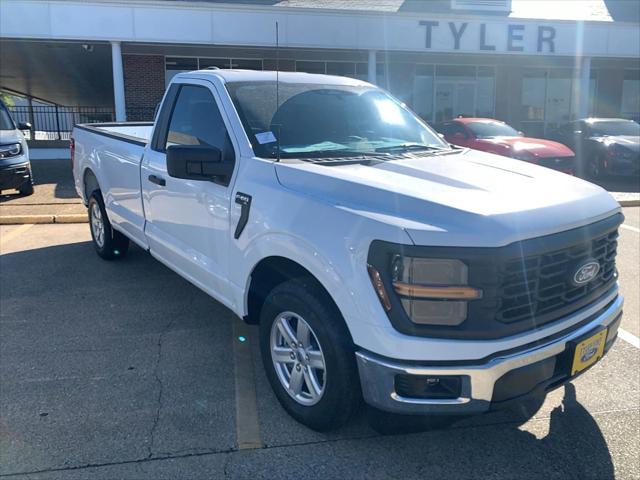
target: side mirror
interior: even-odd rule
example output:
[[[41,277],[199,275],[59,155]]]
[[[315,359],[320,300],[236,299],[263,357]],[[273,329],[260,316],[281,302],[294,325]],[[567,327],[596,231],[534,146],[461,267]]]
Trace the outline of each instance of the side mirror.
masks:
[[[27,122],[21,122],[17,124],[18,131],[19,130],[31,130],[32,128],[32,127],[31,123]]]
[[[166,155],[167,171],[170,177],[194,180],[211,180],[215,178],[229,178],[233,172],[233,163],[227,162],[222,162],[222,151],[216,147],[196,145],[175,145],[168,147]]]
[[[519,131],[517,132],[520,137],[524,137],[525,134],[523,133],[525,132]]]

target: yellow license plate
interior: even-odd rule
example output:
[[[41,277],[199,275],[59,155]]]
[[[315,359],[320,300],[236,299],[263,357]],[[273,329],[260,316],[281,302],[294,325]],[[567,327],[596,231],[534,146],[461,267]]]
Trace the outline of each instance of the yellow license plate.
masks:
[[[571,374],[572,376],[590,366],[599,360],[603,356],[607,332],[606,328],[596,334],[582,341],[576,345],[573,361]]]

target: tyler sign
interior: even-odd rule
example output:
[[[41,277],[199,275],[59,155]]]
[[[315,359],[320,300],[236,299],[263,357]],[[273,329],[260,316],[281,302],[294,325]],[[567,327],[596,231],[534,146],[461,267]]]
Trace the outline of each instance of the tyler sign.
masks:
[[[524,24],[486,23],[425,20],[419,22],[419,26],[424,29],[424,45],[426,49],[475,51],[490,52],[494,51],[501,52],[544,53],[552,54],[556,52],[556,27],[543,25]]]

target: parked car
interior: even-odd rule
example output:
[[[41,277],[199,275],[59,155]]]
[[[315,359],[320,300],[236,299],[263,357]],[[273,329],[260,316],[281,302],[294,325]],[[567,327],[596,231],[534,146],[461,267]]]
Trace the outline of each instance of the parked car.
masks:
[[[640,125],[632,120],[613,118],[588,118],[571,122],[561,127],[554,137],[574,149],[577,155],[580,169],[583,173],[592,178],[598,178],[604,175],[640,175]]]
[[[495,119],[462,117],[447,121],[435,127],[449,143],[456,145],[525,161],[561,171],[570,174],[574,173],[575,161],[574,152],[560,143],[548,140],[527,137],[504,122]]]
[[[259,325],[259,341],[266,375],[281,405],[296,419],[314,429],[325,430],[344,424],[362,399],[380,410],[408,414],[472,414],[538,397],[578,376],[606,354],[616,339],[623,301],[618,289],[615,263],[617,228],[623,220],[619,203],[600,187],[546,168],[473,150],[451,148],[426,124],[384,91],[356,79],[299,73],[274,72],[230,70],[206,70],[175,75],[165,95],[155,123],[77,124],[72,133],[72,163],[76,189],[88,208],[90,229],[96,253],[107,260],[125,256],[130,240],[246,320]]]
[[[34,190],[27,143],[21,130],[27,130],[31,128],[30,123],[21,123],[16,125],[4,103],[0,100],[0,192],[9,189],[18,189],[21,195],[31,195]]]

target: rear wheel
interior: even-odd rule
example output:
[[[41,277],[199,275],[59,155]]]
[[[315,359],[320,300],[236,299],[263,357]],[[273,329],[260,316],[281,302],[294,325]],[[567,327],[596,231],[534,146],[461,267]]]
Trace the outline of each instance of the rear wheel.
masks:
[[[310,279],[296,279],[280,284],[268,294],[261,312],[260,321],[260,344],[263,363],[267,377],[278,400],[288,413],[298,421],[315,430],[325,431],[337,428],[346,423],[359,402],[360,390],[353,346],[350,335],[339,312],[325,291]]]
[[[116,231],[112,228],[105,209],[103,200],[100,190],[95,190],[89,199],[88,210],[90,229],[93,241],[94,247],[99,256],[107,260],[112,260],[126,255],[129,245],[129,239],[121,233]]]

